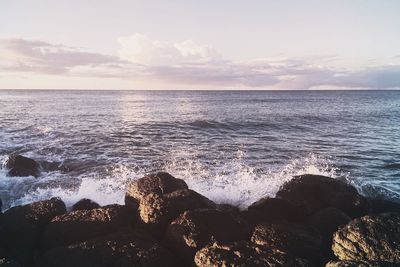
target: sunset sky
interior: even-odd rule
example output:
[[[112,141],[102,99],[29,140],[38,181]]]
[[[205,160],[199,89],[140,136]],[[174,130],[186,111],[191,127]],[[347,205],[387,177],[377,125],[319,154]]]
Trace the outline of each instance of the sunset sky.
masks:
[[[186,1],[70,0],[1,0],[0,5],[0,88],[59,89],[400,89],[400,1],[394,0],[322,0],[238,1],[219,0]]]

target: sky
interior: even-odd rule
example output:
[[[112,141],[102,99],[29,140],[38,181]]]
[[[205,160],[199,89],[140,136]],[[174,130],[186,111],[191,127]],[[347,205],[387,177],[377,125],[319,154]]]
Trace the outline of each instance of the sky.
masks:
[[[231,0],[174,1],[98,0],[0,0],[0,89],[126,89],[149,90],[172,89],[254,89],[278,90],[315,89],[400,89],[400,1],[394,0],[251,0],[247,1]]]

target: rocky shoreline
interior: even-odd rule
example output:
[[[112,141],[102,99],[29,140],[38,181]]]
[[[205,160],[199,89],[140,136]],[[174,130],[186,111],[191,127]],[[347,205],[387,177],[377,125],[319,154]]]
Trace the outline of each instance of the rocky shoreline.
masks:
[[[61,199],[56,198],[11,208],[0,214],[0,266],[64,267],[81,266],[89,267],[160,266],[334,266],[400,266],[400,204],[381,199],[367,198],[359,194],[355,188],[345,182],[318,175],[304,175],[295,177],[281,187],[275,198],[262,198],[244,210],[228,205],[218,205],[188,187],[184,180],[176,178],[167,173],[160,172],[146,176],[129,184],[125,198],[125,205],[110,205],[101,207],[91,200],[84,199],[75,204],[69,212]],[[26,166],[14,157],[14,162],[9,163],[10,175],[39,174],[39,165],[25,159]]]

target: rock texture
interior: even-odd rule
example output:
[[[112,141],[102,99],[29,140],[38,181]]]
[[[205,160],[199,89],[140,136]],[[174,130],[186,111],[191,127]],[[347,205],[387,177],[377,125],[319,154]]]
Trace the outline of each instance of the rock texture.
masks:
[[[312,266],[305,260],[296,258],[286,253],[274,248],[267,248],[255,245],[249,242],[243,241],[224,245],[217,243],[211,244],[198,251],[195,256],[195,265],[201,267],[220,266],[241,267],[250,266],[254,267],[269,266],[296,266],[300,267],[305,266]]]
[[[139,231],[135,231],[128,229],[122,229],[121,231],[108,235],[85,241],[69,246],[56,248],[48,251],[40,258],[36,266],[39,267],[95,267],[107,267],[154,266],[177,266],[172,254],[161,246],[146,233]]]
[[[164,243],[182,258],[181,259],[189,264],[192,262],[196,251],[200,249],[209,243],[215,241],[224,242],[246,240],[249,234],[249,229],[244,221],[233,213],[228,211],[224,211],[213,209],[197,209],[185,212],[169,225],[165,236]]]
[[[381,262],[369,262],[351,261],[331,261],[327,263],[325,267],[397,267],[397,265]]]
[[[100,205],[97,203],[89,199],[88,199],[85,198],[80,200],[72,206],[72,209],[73,211],[78,210],[88,210],[93,209],[100,208]]]
[[[400,213],[384,213],[382,214],[365,216],[361,218],[353,220],[349,224],[337,231],[334,235],[332,249],[335,254],[340,260],[359,261],[380,261],[400,265]]]
[[[368,201],[358,193],[356,189],[350,185],[338,180],[323,176],[315,175],[302,175],[296,177],[283,185],[277,193],[277,197],[287,200],[295,204],[303,206],[304,211],[309,214],[328,207],[334,207],[341,210],[352,218],[360,217],[368,213],[369,208]]]
[[[61,246],[65,246],[96,237],[117,231],[123,227],[133,227],[134,223],[134,214],[130,213],[128,209],[124,206],[116,205],[90,210],[79,210],[55,217],[49,222],[44,232],[42,242],[42,246],[46,248],[51,248]]]
[[[40,167],[38,163],[34,160],[23,156],[21,155],[10,155],[5,165],[7,169],[9,169],[8,175],[13,176],[31,176],[38,177],[40,173]]]

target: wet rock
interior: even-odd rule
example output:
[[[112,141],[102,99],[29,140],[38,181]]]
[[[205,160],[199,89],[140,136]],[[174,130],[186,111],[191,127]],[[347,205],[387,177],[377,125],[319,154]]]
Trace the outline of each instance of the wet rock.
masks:
[[[340,260],[359,261],[380,261],[400,265],[400,213],[382,213],[384,214],[371,215],[365,216],[354,220],[339,230],[334,235],[332,249],[334,253]]]
[[[17,262],[13,260],[5,258],[0,258],[0,266],[3,267],[22,267],[22,265],[21,265]]]
[[[324,266],[327,267],[397,267],[397,265],[390,264],[381,262],[370,262],[352,261],[330,261]]]
[[[214,208],[215,204],[207,198],[192,190],[187,189],[172,192],[167,194],[161,195],[154,193],[150,193],[141,199],[139,207],[139,213],[141,221],[149,230],[157,236],[162,236],[167,226],[182,213],[188,210],[203,208]]]
[[[367,200],[359,194],[355,188],[350,185],[338,180],[323,176],[306,174],[296,177],[283,185],[277,193],[277,197],[287,200],[295,204],[303,206],[305,212],[311,214],[319,210],[329,207],[334,207],[343,211],[352,218],[358,217],[367,214],[369,208]]]
[[[243,267],[248,266],[256,267],[267,266],[294,266],[299,267],[312,266],[310,263],[303,259],[297,258],[275,248],[268,248],[260,246],[244,241],[237,242],[223,245],[219,243],[215,243],[208,245],[196,253],[194,261],[196,266],[202,267],[217,266]]]
[[[41,257],[36,266],[45,267],[52,267],[56,266],[61,267],[109,267],[116,266],[120,267],[141,266],[177,266],[171,253],[161,246],[146,233],[135,230],[125,229],[118,232],[82,242],[69,246],[56,248],[48,251]]]
[[[72,206],[72,209],[73,211],[78,210],[89,210],[93,209],[100,208],[100,205],[97,203],[89,199],[88,199],[85,198],[80,200]]]
[[[189,264],[193,261],[194,256],[197,251],[212,241],[226,242],[244,240],[248,238],[249,234],[249,230],[247,225],[243,220],[232,213],[232,212],[213,209],[196,209],[187,211],[182,214],[168,226],[164,240],[164,244],[178,255],[180,256],[183,261]]]
[[[280,223],[276,224],[272,223],[265,223],[256,226],[252,236],[251,241],[258,245],[277,248],[278,249],[300,258],[304,258],[312,262],[317,265],[321,264],[324,258],[321,250],[322,242],[322,238],[319,233],[319,232],[312,228],[301,225]]]
[[[302,213],[302,209],[294,205],[288,201],[283,199],[275,198],[270,198],[266,197],[268,198],[263,198],[252,204],[248,208],[247,212],[244,212],[246,219],[253,225],[263,222],[297,222],[302,220],[306,216]]]
[[[127,207],[119,205],[112,205],[110,206],[96,209],[86,210],[79,210],[55,217],[49,222],[44,232],[42,240],[42,246],[45,248],[51,248],[61,246],[65,246],[85,240],[117,231],[123,227],[133,226],[134,222],[134,216]]]
[[[25,157],[21,155],[10,155],[5,165],[7,169],[9,169],[8,175],[11,176],[31,176],[38,177],[40,173],[39,166],[39,165],[35,160]]]
[[[163,172],[158,173],[146,176],[136,181],[131,182],[128,186],[127,191],[125,197],[125,204],[130,206],[133,202],[139,204],[141,199],[147,195],[151,193],[162,194],[160,195],[170,193],[174,191],[184,189],[188,189],[188,187],[184,180],[178,179],[167,173]]]
[[[370,205],[370,212],[373,213],[379,213],[396,212],[400,212],[400,203],[394,202],[380,198],[369,198],[368,201]]]
[[[38,247],[39,234],[45,225],[56,216],[63,214],[67,211],[65,205],[59,198],[52,198],[52,199],[44,201],[35,202],[27,205],[14,207],[6,211],[2,217],[1,238],[1,243],[8,251],[12,257],[25,264],[31,262],[34,254]]]

